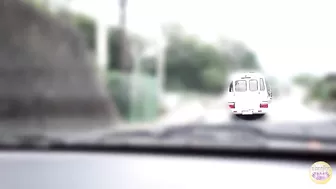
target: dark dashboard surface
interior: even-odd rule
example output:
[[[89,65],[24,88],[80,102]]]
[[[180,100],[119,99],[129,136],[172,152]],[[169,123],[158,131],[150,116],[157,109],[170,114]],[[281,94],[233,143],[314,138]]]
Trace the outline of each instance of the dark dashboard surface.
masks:
[[[55,152],[43,153],[41,152],[0,152],[0,189],[7,189],[122,189],[185,189],[189,188],[194,189],[202,188],[221,189],[229,187],[237,188],[241,187],[248,188],[256,187],[261,188],[284,187],[292,188],[296,187],[309,188],[314,188],[318,186],[309,179],[309,168],[313,162],[277,161],[256,160],[246,159],[186,157],[140,155],[122,154],[65,153]],[[325,187],[335,188],[336,182],[333,178]],[[331,167],[336,167],[334,163]]]

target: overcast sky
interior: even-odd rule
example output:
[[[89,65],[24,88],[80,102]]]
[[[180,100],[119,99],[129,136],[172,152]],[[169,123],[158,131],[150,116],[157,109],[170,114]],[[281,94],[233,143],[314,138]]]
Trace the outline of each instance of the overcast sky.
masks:
[[[129,0],[128,15],[128,27],[133,30],[152,38],[159,36],[159,29],[161,24],[170,21],[180,22],[187,31],[198,34],[205,40],[214,41],[219,35],[241,40],[256,52],[263,67],[271,74],[279,76],[287,76],[302,72],[310,72],[318,74],[328,71],[336,71],[336,0],[195,0]],[[116,24],[118,17],[118,0],[72,0],[71,7],[75,9],[97,17],[102,21],[111,24]]]

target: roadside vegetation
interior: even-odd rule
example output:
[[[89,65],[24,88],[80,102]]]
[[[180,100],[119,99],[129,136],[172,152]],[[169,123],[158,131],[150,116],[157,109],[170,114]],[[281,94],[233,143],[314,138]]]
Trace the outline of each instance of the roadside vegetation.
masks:
[[[325,109],[333,111],[336,111],[336,73],[329,73],[322,77],[317,77],[313,75],[307,74],[301,74],[297,76],[293,79],[294,83],[295,83],[305,88],[307,92],[305,99],[305,103],[307,103],[307,104],[316,102],[318,103]]]
[[[165,52],[165,71],[164,69],[165,81],[164,85],[166,91],[178,91],[183,93],[206,94],[214,95],[223,92],[224,88],[230,73],[243,69],[261,70],[260,65],[256,54],[244,44],[242,42],[220,37],[217,42],[213,44],[208,43],[196,36],[189,33],[180,25],[175,23],[168,23],[162,26],[162,30],[164,37],[167,42]],[[115,101],[121,114],[125,119],[132,120],[147,120],[156,119],[161,109],[161,103],[158,94],[158,83],[157,72],[158,58],[157,54],[145,54],[140,60],[136,60],[132,54],[132,48],[138,47],[139,55],[144,53],[149,49],[153,48],[153,39],[147,39],[133,31],[127,31],[127,42],[125,52],[126,58],[122,66],[120,62],[121,48],[121,39],[122,31],[119,26],[110,26],[108,33],[108,69],[107,78],[111,96]],[[66,15],[80,31],[85,38],[92,55],[94,56],[96,48],[96,43],[95,39],[96,31],[95,27],[96,23],[94,19],[86,15],[71,12],[60,8],[51,12],[56,16],[62,16]],[[140,62],[140,74],[133,92],[137,94],[135,99],[130,98],[132,72],[135,62]],[[33,0],[34,5],[42,10],[47,10],[42,0]]]

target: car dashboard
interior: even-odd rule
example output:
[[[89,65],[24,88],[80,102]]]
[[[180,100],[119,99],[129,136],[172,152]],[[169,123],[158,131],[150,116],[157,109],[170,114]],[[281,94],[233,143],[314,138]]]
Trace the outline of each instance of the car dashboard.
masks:
[[[304,161],[265,159],[257,159],[226,157],[215,157],[164,155],[125,153],[99,153],[77,152],[15,152],[11,151],[7,152],[2,151],[0,154],[0,188],[5,189],[25,189],[29,188],[40,189],[137,189],[184,189],[188,188],[197,189],[203,189],[207,188],[211,189],[236,188],[250,188],[254,187],[263,188],[271,188],[275,187],[292,188],[296,187],[309,188],[316,188],[318,185],[312,182],[309,176],[309,170],[314,161]],[[328,188],[335,188],[336,182],[333,178],[324,186]],[[336,169],[336,163],[330,163],[331,167]],[[318,158],[316,161],[324,161]]]

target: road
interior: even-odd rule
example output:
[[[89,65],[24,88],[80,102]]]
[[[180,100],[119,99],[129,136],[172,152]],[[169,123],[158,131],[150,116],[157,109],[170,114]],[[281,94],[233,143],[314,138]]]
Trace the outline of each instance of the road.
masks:
[[[210,124],[221,123],[228,123],[232,121],[230,118],[230,111],[227,106],[227,103],[223,102],[219,103],[219,100],[214,100],[213,104],[202,103],[196,100],[191,100],[191,101],[177,109],[172,113],[163,117],[155,122],[147,123],[137,123],[133,125],[128,123],[122,124],[116,127],[114,125],[113,129],[123,130],[127,130],[155,128],[163,128],[167,126],[179,126],[190,123],[206,123]],[[274,99],[270,107],[270,111],[267,117],[263,122],[289,123],[305,121],[322,121],[331,118],[336,118],[336,114],[327,114],[315,109],[304,106],[301,102],[302,97],[297,93],[293,93],[296,95],[283,96],[282,98]],[[87,132],[79,133],[78,136],[73,134],[68,137],[76,141],[78,137],[82,140],[89,140],[93,139],[97,136],[105,135],[107,132],[106,128],[92,130],[90,134]],[[64,133],[60,132],[49,134],[57,136],[62,135],[63,136],[70,132]]]
[[[304,91],[299,88],[293,88],[292,92],[289,95],[274,99],[269,108],[270,108],[268,115],[263,121],[270,122],[279,122],[314,121],[325,120],[336,116],[332,114],[323,113],[315,108],[305,106],[302,102],[304,95]],[[233,121],[230,118],[230,112],[227,106],[227,102],[225,96],[220,100],[214,100],[212,104],[205,104],[195,100],[191,102],[187,105],[177,110],[171,114],[163,118],[156,123],[159,125],[173,125],[184,124],[197,121],[207,123],[220,123]]]
[[[124,130],[132,130],[136,129],[139,130],[151,128],[158,128],[160,129],[168,126],[179,126],[190,123],[206,123],[204,124],[226,123],[233,122],[230,118],[230,112],[225,101],[221,100],[215,99],[210,104],[209,101],[204,103],[196,99],[187,102],[183,105],[176,109],[171,113],[154,122],[148,123],[137,123],[133,124],[125,123],[113,128],[113,129]],[[270,125],[283,125],[281,124],[272,124],[275,123],[284,123],[289,122],[289,123],[305,121],[320,121],[327,120],[330,118],[336,118],[336,114],[329,114],[323,113],[315,108],[311,108],[304,105],[301,102],[303,98],[302,92],[295,92],[290,95],[275,99],[273,101],[270,106],[270,111],[266,119],[261,121],[268,123],[267,122],[273,123]],[[80,134],[76,137],[72,133],[70,138],[74,139],[78,138],[87,140],[107,133],[106,128],[99,130],[94,130],[90,135],[86,131],[84,135]],[[64,133],[62,133],[63,137]]]
[[[184,124],[192,122],[196,120],[203,115],[205,115],[205,114],[207,110],[204,106],[205,105],[201,104],[198,100],[193,100],[171,113],[163,117],[159,120],[158,120],[156,124],[159,125],[173,125]]]
[[[330,113],[325,113],[315,108],[306,106],[302,103],[304,94],[304,92],[299,89],[297,89],[290,94],[291,95],[281,97],[273,100],[268,109],[270,109],[266,118],[264,121],[271,122],[284,122],[315,121],[324,120],[335,117],[335,115]],[[208,109],[203,117],[203,121],[207,123],[212,123],[227,122],[231,121],[230,118],[230,113],[229,108],[217,106]]]
[[[280,99],[275,99],[270,105],[270,109],[268,115],[264,121],[276,122],[295,121],[300,121],[304,120],[305,121],[310,120],[315,121],[327,119],[333,115],[327,115],[315,109],[310,108],[305,106],[301,103],[295,99],[284,97]],[[226,107],[224,108],[217,107],[217,108],[208,109],[205,115],[203,120],[208,123],[225,122],[230,122],[230,112]]]
[[[183,105],[173,111],[169,114],[161,118],[153,123],[146,124],[143,126],[138,126],[144,128],[153,126],[156,127],[160,127],[176,125],[176,126],[195,122],[202,123],[224,123],[231,122],[230,115],[231,115],[230,111],[227,106],[227,101],[225,95],[220,99],[214,99],[211,103],[209,102],[204,103],[199,100],[195,99],[191,99],[187,102],[183,103]],[[316,108],[306,106],[302,103],[304,95],[304,91],[300,89],[294,88],[291,94],[284,96],[280,98],[275,98],[269,107],[269,112],[266,118],[261,121],[268,122],[277,122],[275,123],[285,122],[317,121],[325,120],[331,118],[335,118],[336,116],[335,114],[331,114],[323,113]]]
[[[168,126],[178,126],[190,123],[227,123],[232,121],[230,118],[230,111],[227,106],[226,101],[213,99],[213,103],[205,102],[207,103],[201,102],[195,99],[196,100],[191,100],[175,110],[171,113],[154,122],[148,123],[138,123],[131,125],[126,123],[119,126],[118,129],[122,130],[147,129],[150,127],[155,128],[162,128]],[[317,109],[311,108],[306,106],[302,103],[303,92],[297,91],[290,95],[275,99],[273,101],[270,106],[270,111],[267,117],[263,122],[282,123],[290,122],[289,123],[305,121],[323,121],[332,118],[336,119],[336,114],[331,114],[323,113]],[[103,133],[106,133],[106,129],[99,131],[95,131],[90,135],[85,134],[85,136],[96,136]]]

